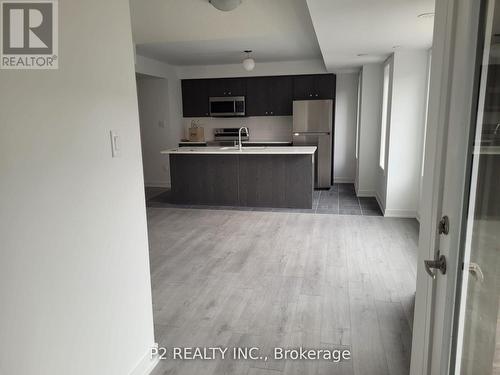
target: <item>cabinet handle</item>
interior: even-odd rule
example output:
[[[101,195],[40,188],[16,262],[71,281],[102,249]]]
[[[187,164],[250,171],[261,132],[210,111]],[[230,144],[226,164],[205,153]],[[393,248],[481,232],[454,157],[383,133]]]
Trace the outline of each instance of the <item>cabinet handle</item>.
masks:
[[[229,95],[231,95],[231,92],[228,92]]]
[[[268,113],[266,110],[265,114],[267,115]]]
[[[271,110],[270,114],[273,115],[273,112]]]
[[[312,97],[312,94],[309,94],[310,97]]]

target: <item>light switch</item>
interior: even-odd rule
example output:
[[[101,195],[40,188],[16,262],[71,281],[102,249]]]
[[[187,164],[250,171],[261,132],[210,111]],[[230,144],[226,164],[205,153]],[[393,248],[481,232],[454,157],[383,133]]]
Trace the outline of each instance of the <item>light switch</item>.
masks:
[[[117,132],[113,130],[110,131],[111,147],[112,153],[112,157],[115,158],[120,156],[120,141],[119,136]]]

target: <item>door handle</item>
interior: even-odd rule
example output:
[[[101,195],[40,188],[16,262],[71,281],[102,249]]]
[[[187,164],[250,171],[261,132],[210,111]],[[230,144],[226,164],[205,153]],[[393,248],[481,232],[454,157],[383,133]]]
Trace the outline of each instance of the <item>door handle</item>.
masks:
[[[472,275],[479,283],[483,283],[484,281],[484,275],[479,265],[476,263],[471,262],[469,265],[468,269],[469,271]]]
[[[433,260],[425,260],[424,263],[425,269],[428,274],[434,279],[436,278],[436,273],[430,269],[438,269],[442,274],[446,274],[446,259],[444,255],[439,256],[439,252],[438,254],[438,258]]]

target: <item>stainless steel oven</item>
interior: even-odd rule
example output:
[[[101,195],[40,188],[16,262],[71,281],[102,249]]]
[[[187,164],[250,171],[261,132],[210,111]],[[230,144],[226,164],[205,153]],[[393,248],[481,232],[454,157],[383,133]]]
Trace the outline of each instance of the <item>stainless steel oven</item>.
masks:
[[[210,97],[209,101],[210,117],[240,117],[246,115],[245,106],[245,96],[236,96],[234,97]]]

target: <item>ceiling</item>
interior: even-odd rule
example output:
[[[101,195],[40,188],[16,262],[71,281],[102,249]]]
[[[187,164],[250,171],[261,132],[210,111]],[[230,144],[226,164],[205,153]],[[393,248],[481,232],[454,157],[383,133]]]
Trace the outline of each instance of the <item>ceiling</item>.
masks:
[[[159,59],[174,65],[199,65],[239,63],[245,55],[243,51],[249,49],[254,51],[253,56],[256,60],[262,62],[321,59],[321,54],[305,0],[244,0],[240,6],[231,12],[223,12],[216,9],[206,0],[130,0],[134,40],[139,54]]]
[[[332,71],[360,65],[371,62],[382,61],[396,49],[430,48],[432,42],[433,24],[434,18],[417,17],[419,14],[434,12],[434,0],[306,0],[327,70]]]
[[[432,41],[433,18],[418,18],[419,13],[434,12],[434,0],[243,0],[241,5],[233,11],[223,12],[216,9],[206,0],[130,0],[133,34],[138,54],[158,59],[174,65],[203,65],[239,63],[245,57],[244,50],[251,49],[257,62],[272,62],[305,60],[322,58],[328,70],[333,72],[356,67],[368,62],[383,61],[396,48],[429,48]]]

